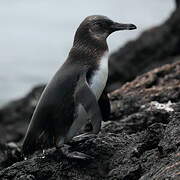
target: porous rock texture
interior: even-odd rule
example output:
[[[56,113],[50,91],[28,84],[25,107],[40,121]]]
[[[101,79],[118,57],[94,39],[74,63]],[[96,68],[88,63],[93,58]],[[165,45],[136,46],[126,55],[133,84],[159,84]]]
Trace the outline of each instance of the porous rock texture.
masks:
[[[2,143],[0,143],[0,179],[6,179],[31,180],[35,179],[40,180],[51,179],[49,180],[60,179],[66,180],[69,179],[79,180],[104,179],[142,180],[151,179],[180,179],[180,60],[173,64],[169,64],[137,77],[134,81],[127,83],[117,90],[109,94],[112,108],[111,116],[108,122],[103,123],[102,131],[96,138],[77,143],[70,150],[84,153],[93,157],[93,159],[84,160],[68,158],[62,155],[60,151],[54,148],[47,151],[45,155],[39,152],[25,160],[20,156],[20,149],[16,147],[16,143],[3,143],[9,141],[21,142],[23,136],[27,127],[28,121],[31,115],[39,97],[42,91],[43,87],[35,88],[27,97],[8,105],[0,111],[3,124],[4,133],[0,137]],[[8,127],[12,127],[10,131]],[[4,123],[7,119],[7,124]],[[16,132],[16,135],[11,132]]]
[[[179,7],[180,1],[176,0],[177,7],[168,19],[162,25],[155,27],[149,29],[142,33],[140,37],[137,40],[131,41],[111,55],[109,62],[109,75],[108,88],[109,92],[118,88],[125,82],[132,80],[139,75],[155,68],[163,65],[169,63],[175,62],[177,56],[180,56],[180,9]],[[136,28],[141,28],[140,26]]]
[[[0,110],[0,179],[5,180],[44,180],[48,179],[52,180],[57,179],[69,180],[90,179],[105,179],[142,180],[155,179],[159,180],[170,179],[180,179],[180,79],[180,40],[180,11],[179,7],[180,1],[176,0],[177,7],[168,20],[159,27],[155,27],[145,32],[136,40],[129,43],[111,56],[110,61],[110,74],[108,87],[109,91],[116,88],[117,90],[109,94],[112,109],[109,121],[103,123],[102,132],[94,139],[87,140],[83,142],[77,142],[72,146],[71,151],[75,151],[82,152],[94,158],[92,159],[73,159],[63,156],[62,153],[54,148],[48,150],[45,155],[41,152],[37,152],[25,161],[21,154],[21,145],[31,117],[36,105],[45,85],[41,85],[33,89],[28,95],[21,99],[11,102]],[[149,70],[167,63],[171,63],[150,71]],[[124,84],[124,83],[132,80],[134,81]]]

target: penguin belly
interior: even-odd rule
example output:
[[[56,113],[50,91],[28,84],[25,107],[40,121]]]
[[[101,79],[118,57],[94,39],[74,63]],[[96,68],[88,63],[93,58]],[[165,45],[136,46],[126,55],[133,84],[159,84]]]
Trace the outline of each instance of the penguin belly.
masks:
[[[107,51],[101,59],[100,62],[98,69],[98,70],[95,71],[93,75],[91,80],[90,81],[90,87],[95,95],[98,101],[106,85],[107,80],[108,76],[108,53]]]

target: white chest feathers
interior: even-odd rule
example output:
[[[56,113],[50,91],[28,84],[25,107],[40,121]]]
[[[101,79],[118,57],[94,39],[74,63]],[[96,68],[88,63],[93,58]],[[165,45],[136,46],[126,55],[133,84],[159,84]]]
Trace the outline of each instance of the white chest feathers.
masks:
[[[106,52],[102,58],[101,58],[98,70],[95,71],[90,82],[90,87],[95,95],[97,99],[99,99],[105,87],[107,81],[108,75],[108,52]]]

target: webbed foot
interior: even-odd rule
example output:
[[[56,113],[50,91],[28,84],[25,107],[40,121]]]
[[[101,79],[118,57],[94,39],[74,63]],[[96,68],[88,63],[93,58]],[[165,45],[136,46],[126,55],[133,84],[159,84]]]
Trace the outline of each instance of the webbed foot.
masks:
[[[89,133],[86,133],[73,137],[72,141],[73,140],[75,142],[79,142],[77,143],[81,142],[84,142],[88,140],[92,140],[96,139],[97,135],[95,134]]]
[[[69,145],[64,144],[58,147],[56,147],[63,155],[64,156],[69,159],[84,160],[90,160],[94,159],[93,157],[84,153],[76,151],[71,150],[72,147]]]

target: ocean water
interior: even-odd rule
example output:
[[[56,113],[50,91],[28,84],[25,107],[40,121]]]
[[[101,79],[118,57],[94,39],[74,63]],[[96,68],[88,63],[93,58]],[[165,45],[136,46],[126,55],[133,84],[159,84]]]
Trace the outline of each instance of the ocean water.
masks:
[[[173,10],[175,5],[173,0],[135,0],[137,1],[129,0],[124,1],[112,0],[93,0],[89,1],[79,0],[74,1],[66,0],[0,0],[0,105],[2,105],[13,99],[16,99],[24,95],[35,85],[48,82],[59,67],[66,59],[68,52],[72,45],[73,37],[77,27],[84,18],[89,15],[98,14],[105,15],[116,21],[127,23],[134,23],[139,28],[134,31],[129,31],[117,32],[111,35],[108,39],[108,41],[110,52],[112,52],[123,45],[130,40],[136,39],[143,30],[163,23]]]

